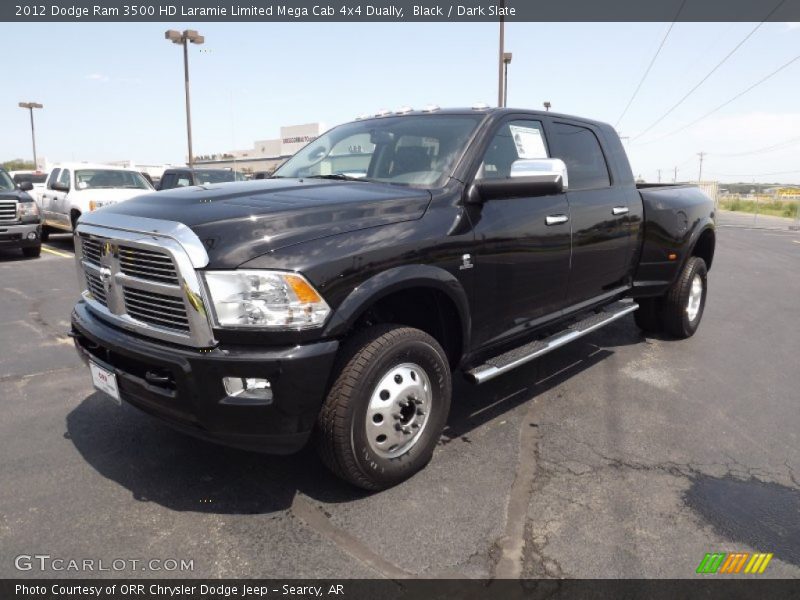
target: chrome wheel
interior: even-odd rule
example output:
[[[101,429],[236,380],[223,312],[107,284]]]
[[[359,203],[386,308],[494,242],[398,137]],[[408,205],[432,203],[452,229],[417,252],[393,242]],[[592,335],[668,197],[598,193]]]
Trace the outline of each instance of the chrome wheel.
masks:
[[[405,453],[414,446],[419,439],[428,421],[432,403],[432,393],[430,381],[425,371],[415,363],[403,363],[392,368],[383,376],[372,392],[366,415],[366,437],[373,452],[384,458],[394,458]]]
[[[692,322],[696,319],[701,306],[703,295],[703,281],[699,274],[695,274],[692,280],[687,302],[686,311],[689,321]]]

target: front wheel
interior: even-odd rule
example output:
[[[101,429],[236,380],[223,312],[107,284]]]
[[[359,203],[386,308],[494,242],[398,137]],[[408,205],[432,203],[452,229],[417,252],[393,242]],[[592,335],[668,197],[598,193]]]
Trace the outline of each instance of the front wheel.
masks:
[[[318,418],[318,449],[325,464],[338,476],[359,487],[370,490],[386,489],[409,478],[429,462],[448,416],[451,397],[451,376],[446,355],[436,340],[421,330],[401,326],[381,325],[364,330],[344,346],[339,371]]]

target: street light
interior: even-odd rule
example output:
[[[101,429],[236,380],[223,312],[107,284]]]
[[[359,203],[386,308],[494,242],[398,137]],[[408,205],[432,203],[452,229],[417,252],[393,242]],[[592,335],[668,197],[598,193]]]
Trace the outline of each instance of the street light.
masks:
[[[188,151],[190,168],[194,167],[194,160],[192,148],[191,114],[190,105],[190,90],[189,77],[188,54],[188,43],[198,44],[199,45],[204,43],[204,36],[198,34],[197,30],[184,30],[182,33],[175,30],[169,30],[165,32],[165,38],[175,44],[182,45],[183,47],[185,82],[186,115],[187,125]]]
[[[508,87],[508,66],[511,62],[512,58],[512,52],[504,52],[503,55],[504,75],[503,76],[503,107],[507,107]]]
[[[37,154],[36,150],[35,133],[33,111],[35,109],[39,109],[43,108],[43,104],[32,102],[21,102],[17,104],[21,108],[28,109],[30,114],[31,131],[32,137],[33,154],[34,170],[38,170]]]
[[[551,103],[549,101],[545,101],[543,104],[543,105],[545,109],[548,113],[551,107]]]

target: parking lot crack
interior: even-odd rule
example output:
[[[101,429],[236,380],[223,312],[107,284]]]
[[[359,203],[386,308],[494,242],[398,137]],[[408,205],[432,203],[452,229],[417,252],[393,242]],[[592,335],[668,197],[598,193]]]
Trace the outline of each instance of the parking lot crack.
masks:
[[[383,577],[389,579],[402,579],[413,578],[415,575],[395,565],[374,551],[348,532],[334,525],[321,509],[301,494],[297,492],[290,510],[291,514],[301,521],[307,526],[333,543],[341,550],[364,565],[373,570]]]
[[[522,575],[525,545],[525,531],[530,500],[533,493],[538,460],[538,428],[534,424],[535,403],[531,403],[520,428],[519,439],[519,450],[515,478],[508,496],[505,531],[503,536],[495,542],[498,552],[498,558],[493,570],[494,578],[518,578]]]

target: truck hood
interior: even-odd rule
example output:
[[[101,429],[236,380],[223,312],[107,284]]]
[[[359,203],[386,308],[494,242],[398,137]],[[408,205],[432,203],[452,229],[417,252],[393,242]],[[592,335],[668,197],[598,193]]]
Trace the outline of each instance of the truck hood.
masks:
[[[233,268],[260,255],[294,244],[371,227],[417,219],[423,215],[431,199],[429,191],[378,183],[311,179],[273,179],[187,187],[148,194],[118,205],[106,207],[94,214],[110,213],[180,222],[192,229],[204,244],[209,255],[209,268]]]
[[[0,200],[11,200],[24,202],[32,199],[29,193],[19,190],[5,190],[0,192]]]

